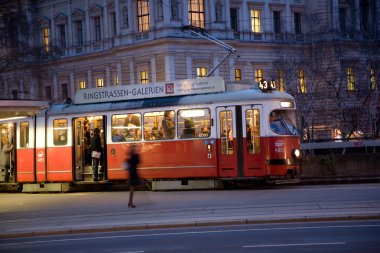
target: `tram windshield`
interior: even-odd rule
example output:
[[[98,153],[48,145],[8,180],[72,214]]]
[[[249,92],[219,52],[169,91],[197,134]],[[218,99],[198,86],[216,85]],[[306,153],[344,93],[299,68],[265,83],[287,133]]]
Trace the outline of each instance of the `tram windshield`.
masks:
[[[272,131],[278,134],[285,135],[298,135],[298,131],[296,127],[290,119],[288,114],[287,111],[279,110],[275,110],[270,113],[269,121],[270,123],[270,127]]]

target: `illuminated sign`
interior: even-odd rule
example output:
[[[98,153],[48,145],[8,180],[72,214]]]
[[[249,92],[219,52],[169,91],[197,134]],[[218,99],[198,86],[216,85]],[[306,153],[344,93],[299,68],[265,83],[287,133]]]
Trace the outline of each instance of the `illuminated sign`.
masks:
[[[172,96],[176,96],[198,94],[220,92],[226,91],[225,90],[224,80],[220,77],[212,77],[193,79],[189,79],[170,82],[163,82],[146,84],[128,85],[108,87],[85,89],[78,90],[75,96],[75,104],[80,104],[104,102],[109,102],[118,101],[139,99]]]
[[[276,89],[276,84],[274,80],[270,81],[266,81],[265,79],[262,79],[258,84],[260,90],[262,90],[264,92],[271,92],[271,91]]]

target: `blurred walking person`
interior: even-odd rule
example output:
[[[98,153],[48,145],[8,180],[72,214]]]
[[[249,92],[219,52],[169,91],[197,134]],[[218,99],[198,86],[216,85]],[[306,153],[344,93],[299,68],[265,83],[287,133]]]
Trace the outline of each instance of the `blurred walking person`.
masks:
[[[129,208],[133,208],[137,207],[133,204],[133,199],[134,193],[136,186],[140,184],[140,180],[137,172],[137,168],[140,162],[140,157],[136,149],[136,145],[132,144],[130,147],[129,154],[128,153],[126,164],[127,162],[127,168],[129,172],[129,184],[130,192],[128,206]]]

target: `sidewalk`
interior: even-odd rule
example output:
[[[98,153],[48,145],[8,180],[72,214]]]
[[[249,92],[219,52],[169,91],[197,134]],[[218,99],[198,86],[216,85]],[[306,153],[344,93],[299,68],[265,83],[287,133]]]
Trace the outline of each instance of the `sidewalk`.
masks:
[[[136,208],[127,208],[128,192],[71,193],[67,194],[0,194],[1,203],[0,212],[0,238],[71,233],[163,228],[174,227],[194,227],[203,226],[281,222],[369,219],[380,219],[380,184],[364,184],[362,185],[303,186],[250,190],[189,191],[175,192],[136,192],[135,199]]]

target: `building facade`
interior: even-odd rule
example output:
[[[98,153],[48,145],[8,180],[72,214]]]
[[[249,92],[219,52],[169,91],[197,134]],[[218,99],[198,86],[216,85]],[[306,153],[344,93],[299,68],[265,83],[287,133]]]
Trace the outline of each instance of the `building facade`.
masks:
[[[76,91],[82,89],[166,81],[203,77],[228,54],[225,49],[209,41],[182,30],[179,28],[189,25],[205,29],[208,33],[236,49],[240,57],[229,56],[213,74],[224,77],[225,81],[236,80],[250,80],[256,82],[262,79],[275,79],[280,91],[288,92],[296,97],[298,104],[298,126],[305,141],[346,137],[364,137],[376,138],[379,131],[379,113],[380,105],[378,85],[380,66],[380,0],[192,0],[24,0],[20,1],[9,1],[0,8],[0,27],[3,38],[1,44],[0,81],[0,99],[27,99],[46,100],[54,103],[65,102],[67,98],[73,98]]]

